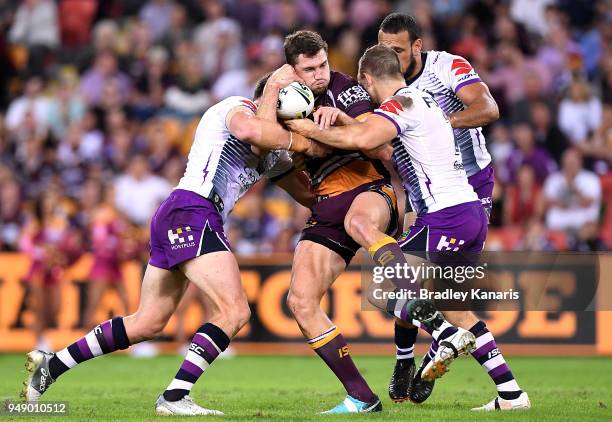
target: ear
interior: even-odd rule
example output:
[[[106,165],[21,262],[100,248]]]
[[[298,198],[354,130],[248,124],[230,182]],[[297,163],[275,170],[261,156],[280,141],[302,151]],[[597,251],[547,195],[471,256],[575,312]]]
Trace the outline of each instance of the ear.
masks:
[[[372,85],[372,83],[373,79],[371,75],[367,73],[363,73],[362,79],[368,87]]]
[[[420,55],[423,47],[423,43],[421,38],[418,38],[412,45],[412,52],[414,56]]]

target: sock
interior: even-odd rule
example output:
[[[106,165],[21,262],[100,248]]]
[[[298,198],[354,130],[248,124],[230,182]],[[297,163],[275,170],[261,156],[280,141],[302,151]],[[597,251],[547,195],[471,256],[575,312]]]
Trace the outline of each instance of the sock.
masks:
[[[313,349],[323,360],[341,382],[350,396],[364,402],[369,403],[374,400],[375,395],[359,372],[350,355],[346,341],[335,326],[333,326],[317,337],[308,340],[309,344]]]
[[[389,236],[386,236],[368,248],[368,253],[377,265],[384,267],[395,267],[399,265],[402,268],[409,265],[400,247],[396,240]],[[389,278],[395,285],[403,289],[413,291],[418,294],[419,284],[415,282],[410,282],[415,280],[414,277],[408,278],[402,278],[400,274],[396,274],[396,277]]]
[[[78,364],[101,355],[128,348],[130,344],[123,322],[123,317],[116,317],[98,325],[86,335],[67,347],[59,351],[49,362],[49,369],[51,377],[56,380],[61,375]]]
[[[458,331],[457,327],[452,325],[447,321],[445,319],[438,329],[434,330],[431,334],[434,340],[439,343],[443,341],[450,336],[454,334]]]
[[[433,340],[428,351],[423,358],[420,367],[423,368],[432,360],[437,352],[439,345],[437,341]]]
[[[418,328],[414,327],[404,327],[396,323],[394,332],[395,336],[396,354],[396,360],[405,360],[409,366],[414,362],[414,344],[415,344],[418,332]]]
[[[225,350],[229,346],[230,340],[228,336],[218,327],[210,323],[206,323],[198,329],[192,339],[189,349],[183,362],[177,373],[163,394],[164,398],[169,401],[178,401],[188,394],[195,383],[206,369],[211,365],[221,352]]]
[[[495,384],[498,394],[502,399],[511,400],[518,398],[522,392],[503,356],[497,345],[493,336],[489,331],[483,321],[478,321],[470,330],[476,337],[476,348],[471,354],[487,372]]]

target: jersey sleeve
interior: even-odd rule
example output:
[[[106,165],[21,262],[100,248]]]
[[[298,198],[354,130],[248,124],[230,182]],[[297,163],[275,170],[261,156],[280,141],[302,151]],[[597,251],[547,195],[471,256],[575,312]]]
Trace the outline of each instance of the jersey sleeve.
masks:
[[[460,56],[447,53],[439,53],[442,55],[436,64],[438,68],[435,73],[440,76],[445,85],[455,93],[465,86],[473,83],[482,82],[478,74],[467,60]]]
[[[398,136],[403,132],[418,125],[417,107],[409,96],[405,95],[396,95],[382,103],[380,107],[373,111],[373,113],[389,120],[396,128]]]
[[[276,151],[272,151],[270,157],[274,157],[278,153],[278,157],[275,163],[266,171],[266,175],[272,182],[276,182],[284,177],[289,173],[294,170],[294,167],[292,159],[289,154],[287,150],[280,150]]]
[[[336,105],[350,117],[355,118],[365,113],[371,112],[373,109],[370,96],[364,88],[355,81],[351,81],[336,95]]]

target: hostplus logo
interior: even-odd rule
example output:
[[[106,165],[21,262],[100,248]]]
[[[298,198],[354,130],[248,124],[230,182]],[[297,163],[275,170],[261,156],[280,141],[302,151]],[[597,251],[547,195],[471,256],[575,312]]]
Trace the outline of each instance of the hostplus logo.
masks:
[[[458,251],[460,246],[466,242],[463,240],[458,240],[452,237],[449,239],[445,236],[441,236],[436,249],[440,251]]]
[[[194,238],[191,233],[191,229],[188,225],[184,228],[178,228],[175,230],[168,230],[168,238],[171,244],[171,249],[174,250],[187,248],[195,246]]]

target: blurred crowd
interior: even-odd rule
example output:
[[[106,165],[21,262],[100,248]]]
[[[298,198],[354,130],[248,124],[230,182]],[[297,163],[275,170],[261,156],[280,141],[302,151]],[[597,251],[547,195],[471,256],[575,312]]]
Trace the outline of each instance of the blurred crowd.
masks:
[[[466,57],[489,86],[500,107],[501,119],[485,131],[497,175],[489,249],[604,251],[612,241],[612,6],[607,1],[583,0],[407,0],[403,1],[373,0],[0,0],[0,251],[25,251],[34,258],[33,274],[53,284],[56,271],[89,250],[99,265],[92,268],[91,278],[110,283],[121,260],[147,256],[148,223],[159,202],[164,199],[182,175],[195,127],[203,112],[217,101],[233,94],[251,97],[255,81],[284,62],[283,37],[297,29],[315,29],[328,41],[331,67],[354,76],[361,51],[377,42],[378,25],[389,12],[398,11],[413,14],[424,29],[424,49],[446,50]],[[227,234],[237,254],[250,255],[292,251],[309,213],[272,185],[262,181],[240,201],[228,223]]]

